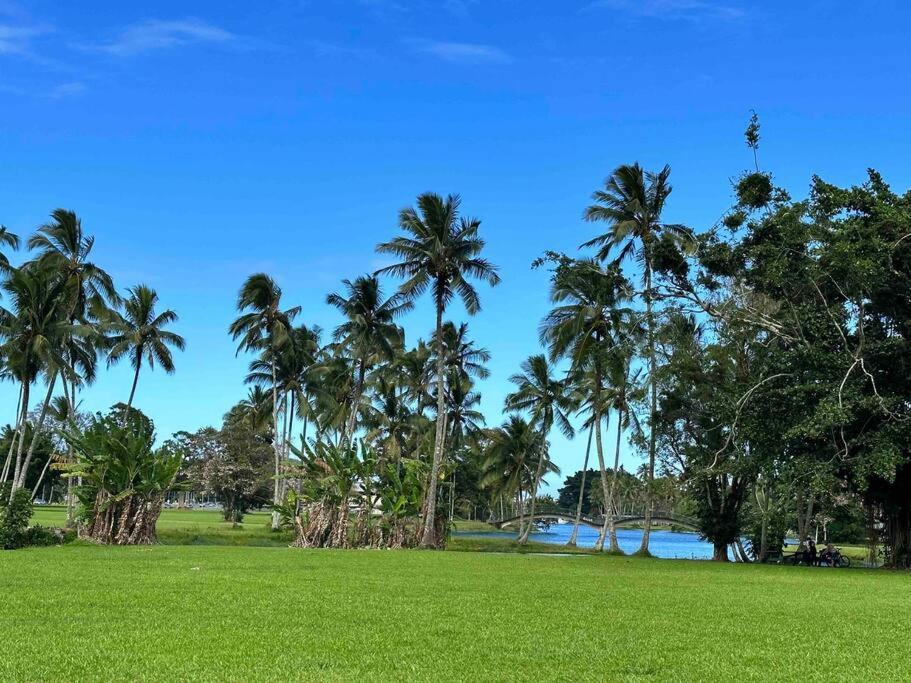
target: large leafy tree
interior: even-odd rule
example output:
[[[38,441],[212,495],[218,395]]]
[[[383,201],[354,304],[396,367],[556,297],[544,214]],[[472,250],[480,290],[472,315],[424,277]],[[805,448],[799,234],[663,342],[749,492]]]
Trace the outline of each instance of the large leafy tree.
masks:
[[[430,289],[436,313],[435,339],[437,360],[436,375],[437,410],[433,457],[426,498],[422,546],[435,547],[437,490],[443,456],[445,435],[444,425],[445,415],[444,395],[445,373],[444,355],[441,348],[442,340],[443,315],[449,303],[456,297],[460,298],[468,314],[473,315],[481,309],[480,298],[470,279],[480,279],[493,286],[500,282],[496,267],[481,256],[486,242],[479,236],[480,220],[460,216],[460,197],[451,194],[445,198],[435,193],[424,193],[417,198],[417,208],[404,208],[399,215],[399,226],[406,234],[377,245],[378,252],[396,257],[398,262],[377,271],[406,279],[398,290],[405,297],[412,300]]]
[[[664,223],[661,217],[672,188],[669,183],[670,167],[666,166],[657,173],[645,171],[639,164],[619,166],[605,182],[604,187],[593,194],[593,204],[585,209],[584,218],[589,221],[607,223],[607,231],[582,245],[584,247],[598,247],[598,259],[606,260],[612,257],[616,264],[635,257],[641,267],[643,283],[642,297],[645,302],[645,318],[647,334],[646,353],[649,377],[649,409],[650,423],[654,421],[658,405],[656,372],[657,368],[655,337],[656,332],[654,278],[655,262],[659,251],[678,243],[690,243],[691,233],[684,225]],[[650,433],[648,440],[648,486],[654,481],[656,434]],[[648,554],[651,525],[651,502],[646,509],[644,530],[640,552]]]

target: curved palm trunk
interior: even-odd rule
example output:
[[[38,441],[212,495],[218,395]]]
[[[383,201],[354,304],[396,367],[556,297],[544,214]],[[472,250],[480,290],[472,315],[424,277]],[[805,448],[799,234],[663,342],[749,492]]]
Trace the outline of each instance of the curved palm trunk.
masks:
[[[646,505],[642,541],[638,553],[645,555],[650,554],[649,547],[652,518],[654,473],[655,469],[656,445],[657,386],[656,377],[656,356],[652,292],[652,269],[650,249],[650,245],[646,245],[645,264],[645,279],[646,283],[645,292],[647,316],[648,359],[649,369],[650,399],[650,416],[648,450],[648,469],[646,495]]]
[[[39,438],[47,415],[48,409],[56,383],[58,373],[54,372],[48,384],[48,388],[46,394],[37,423],[35,427],[27,454],[21,469],[19,482],[14,485],[14,489],[24,487],[28,469],[33,458],[35,449]]]
[[[599,412],[595,422],[595,434],[596,450],[598,458],[601,477],[602,491],[604,503],[604,521],[594,548],[599,552],[603,550],[607,529],[611,515],[608,507],[609,495],[609,484],[604,459],[601,429],[601,416]],[[609,430],[609,418],[606,426]]]
[[[278,421],[278,400],[277,375],[275,358],[275,354],[273,351],[271,362],[272,388],[272,406],[274,470],[273,505],[278,506],[280,502],[281,447],[279,434]],[[271,517],[271,526],[272,530],[278,530],[280,525],[280,517],[277,509],[273,509]]]
[[[131,410],[138,382],[139,374],[140,374],[141,362],[136,365],[136,367],[127,405],[127,415],[129,415]]]
[[[621,553],[617,538],[616,525],[617,506],[616,503],[616,489],[618,477],[621,440],[623,421],[623,411],[618,409],[617,437],[616,440],[615,455],[610,488],[609,508],[610,514],[609,537],[610,549],[612,553]]]
[[[0,485],[6,481],[9,474],[12,463],[12,456],[16,446],[21,413],[22,401],[22,384],[20,386],[17,402],[15,425],[11,436],[10,445],[8,451],[0,477]]]
[[[43,467],[38,480],[32,492],[31,501],[34,502],[36,498],[37,494],[40,489],[47,471],[50,464],[53,459],[53,453],[50,453]]]
[[[437,357],[437,410],[434,449],[433,458],[426,496],[424,527],[422,533],[421,546],[425,548],[431,548],[436,546],[436,537],[435,524],[437,489],[439,474],[443,455],[444,437],[445,404],[444,387],[444,362],[442,348],[442,323],[443,307],[442,302],[438,300],[436,316],[436,337],[435,341]]]
[[[539,456],[534,479],[532,485],[531,501],[529,519],[527,524],[519,539],[519,543],[523,545],[527,544],[530,531],[534,523],[536,501],[539,484],[543,475],[544,465],[546,458],[546,430],[542,430],[542,449]]]
[[[573,528],[571,535],[566,545],[572,547],[577,546],[577,539],[580,523],[585,492],[585,486],[589,459],[594,428],[589,429],[589,433],[582,472],[582,477]]]
[[[66,524],[69,529],[74,525],[75,519],[75,487],[77,483],[72,477],[67,477],[67,511]],[[67,388],[66,379],[63,377],[63,384],[64,390],[69,406],[69,414],[75,420],[76,408],[76,381],[71,382],[69,390]],[[74,449],[72,444],[68,444],[67,457],[67,463],[72,464],[74,460]],[[81,477],[78,477],[78,483],[81,484]]]
[[[12,495],[15,491],[21,465],[25,438],[25,429],[27,424],[28,414],[28,406],[30,390],[30,384],[27,380],[23,382],[22,403],[21,413],[18,430],[18,436],[17,453],[13,475],[10,497],[10,501],[12,501]]]

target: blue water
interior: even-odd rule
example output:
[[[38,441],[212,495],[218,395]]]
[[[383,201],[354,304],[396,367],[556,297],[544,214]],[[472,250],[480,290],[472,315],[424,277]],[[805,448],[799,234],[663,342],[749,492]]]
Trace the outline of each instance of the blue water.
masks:
[[[663,558],[696,559],[711,559],[713,552],[712,544],[700,540],[696,533],[656,530],[652,530],[650,540],[650,550],[653,555]],[[565,546],[572,532],[572,524],[553,524],[545,531],[532,532],[529,539],[538,542]],[[638,550],[642,539],[642,531],[635,529],[622,529],[617,530],[618,542],[625,553],[632,553]],[[599,534],[598,530],[580,524],[577,540],[578,547],[593,547]],[[517,533],[506,531],[500,532],[455,532],[461,536],[494,536],[508,538],[515,538]]]

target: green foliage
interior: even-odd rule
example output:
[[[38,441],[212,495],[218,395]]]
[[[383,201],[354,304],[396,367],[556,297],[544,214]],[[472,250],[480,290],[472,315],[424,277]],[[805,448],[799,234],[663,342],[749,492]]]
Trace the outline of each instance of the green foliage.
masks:
[[[155,542],[155,525],[166,493],[173,485],[182,461],[182,454],[168,447],[154,448],[155,436],[150,424],[138,411],[132,411],[124,421],[114,414],[106,416],[96,415],[84,429],[72,427],[63,435],[75,452],[75,462],[61,466],[69,478],[81,477],[81,484],[74,489],[81,506],[80,516],[85,535],[99,542],[123,544]]]
[[[737,197],[740,206],[753,210],[760,209],[767,206],[773,199],[773,187],[771,175],[758,172],[746,173],[740,178],[735,187]]]
[[[14,549],[23,547],[29,544],[28,526],[33,510],[31,500],[31,493],[27,489],[19,488],[10,496],[10,484],[4,484],[0,489],[0,548],[7,549]]]

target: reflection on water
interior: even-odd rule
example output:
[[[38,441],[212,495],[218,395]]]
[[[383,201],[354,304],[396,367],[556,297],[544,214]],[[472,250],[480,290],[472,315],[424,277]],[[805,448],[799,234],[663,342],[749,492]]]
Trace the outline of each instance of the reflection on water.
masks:
[[[650,541],[650,550],[653,555],[664,558],[711,559],[713,552],[712,544],[700,540],[696,533],[652,530]],[[530,536],[530,540],[545,543],[562,545],[567,542],[571,534],[573,524],[553,524],[544,531],[533,532]],[[637,529],[617,529],[618,540],[622,550],[627,553],[632,553],[638,550],[642,537],[642,531]],[[598,537],[598,530],[582,525],[579,529],[576,544],[580,547],[593,547]],[[457,532],[461,536],[483,536],[494,535],[515,538],[515,532],[504,531],[483,533],[475,532]]]

